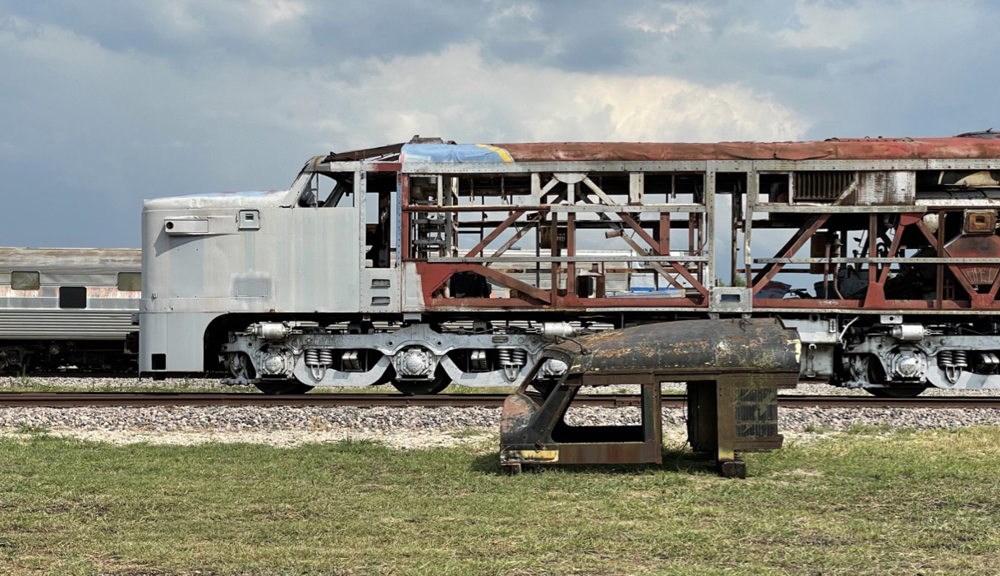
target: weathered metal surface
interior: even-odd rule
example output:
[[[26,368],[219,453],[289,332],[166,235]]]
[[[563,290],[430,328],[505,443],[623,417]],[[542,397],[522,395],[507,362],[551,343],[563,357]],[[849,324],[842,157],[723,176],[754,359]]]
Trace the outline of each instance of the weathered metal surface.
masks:
[[[601,464],[662,463],[661,399],[659,384],[647,383],[642,387],[640,407],[642,414],[642,423],[637,426],[569,426],[564,420],[566,412],[575,398],[579,388],[561,385],[551,386],[539,401],[526,394],[526,384],[505,400],[501,418],[501,443],[500,452],[501,464],[506,467],[519,467],[524,464]]]
[[[332,152],[326,156],[322,158],[322,162],[327,163],[332,162],[355,161],[374,159],[380,159],[394,155],[398,156],[405,144],[399,143],[366,149],[336,153]]]
[[[988,235],[966,235],[960,236],[946,245],[949,260],[953,259],[972,260],[976,258],[995,258],[1000,257],[1000,237],[992,233]],[[960,264],[956,266],[959,270],[963,271],[972,285],[990,285],[997,278],[998,264]]]
[[[585,336],[549,348],[545,354],[569,361],[571,379],[587,384],[598,384],[606,376],[629,374],[669,377],[677,375],[718,374],[730,373],[779,375],[784,374],[798,374],[800,357],[799,342],[793,330],[787,330],[777,320],[763,318],[747,320],[697,320],[649,324]]]
[[[141,268],[141,251],[137,249],[79,248],[34,248],[0,247],[0,274],[16,271],[40,271],[51,272],[64,271],[78,274],[130,272],[138,272]]]
[[[794,161],[811,160],[926,159],[943,158],[966,159],[987,159],[1000,158],[1000,140],[956,138],[943,138],[893,139],[889,138],[833,139],[824,141],[763,143],[757,142],[734,142],[707,144],[695,143],[526,143],[496,144],[510,153],[515,162],[584,161],[667,161],[718,160],[787,160]]]
[[[914,171],[860,171],[854,198],[849,198],[844,204],[851,205],[851,204],[868,206],[873,205],[911,205],[915,199],[916,185],[916,175]]]
[[[712,452],[723,473],[736,476],[745,475],[745,469],[736,458],[736,450],[765,450],[781,446],[781,437],[777,432],[777,388],[795,386],[799,372],[799,342],[794,333],[772,319],[745,321],[701,320],[651,324],[585,336],[548,347],[542,357],[563,360],[570,368],[558,383],[549,384],[540,402],[526,395],[527,382],[505,402],[501,418],[501,464],[511,467],[532,464],[644,463],[661,461],[660,382],[665,379],[688,381],[693,444],[697,450]],[[581,385],[609,385],[619,383],[642,384],[642,422],[641,426],[571,427],[563,419]]]

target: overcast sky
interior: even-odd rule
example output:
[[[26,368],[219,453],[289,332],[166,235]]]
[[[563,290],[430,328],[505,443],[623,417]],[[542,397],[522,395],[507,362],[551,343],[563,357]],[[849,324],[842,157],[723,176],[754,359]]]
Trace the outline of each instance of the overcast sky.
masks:
[[[999,7],[985,0],[947,2],[838,0],[681,2],[464,0],[460,1],[180,0],[94,0],[80,1],[0,0],[0,246],[138,246],[141,199],[218,190],[285,188],[306,159],[317,154],[404,141],[415,134],[471,142],[568,140],[691,141],[821,139],[829,137],[948,135],[1000,125],[994,109],[1000,81],[995,66],[1000,40],[995,31]]]

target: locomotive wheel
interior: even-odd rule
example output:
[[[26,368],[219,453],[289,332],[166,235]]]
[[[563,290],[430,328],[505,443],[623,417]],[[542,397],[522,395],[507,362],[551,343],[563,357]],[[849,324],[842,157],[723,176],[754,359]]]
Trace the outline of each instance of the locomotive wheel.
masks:
[[[313,387],[293,380],[289,381],[261,382],[254,385],[264,394],[271,395],[305,394],[314,388]]]
[[[439,393],[449,386],[452,382],[450,378],[443,369],[437,369],[434,379],[427,381],[409,381],[393,380],[392,385],[404,395],[430,395]]]
[[[917,386],[912,387],[871,388],[865,390],[875,397],[884,398],[913,398],[921,394],[928,387]]]

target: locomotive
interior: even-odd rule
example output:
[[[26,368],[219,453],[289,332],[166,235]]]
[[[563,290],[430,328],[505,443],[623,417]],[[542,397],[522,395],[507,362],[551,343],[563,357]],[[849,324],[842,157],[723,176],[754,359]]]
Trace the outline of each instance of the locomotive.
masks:
[[[138,333],[132,321],[139,305],[141,260],[139,249],[18,248],[2,247],[0,251],[0,373],[12,374],[33,371],[50,371],[71,366],[80,371],[135,373],[137,369]]]
[[[552,342],[571,342],[581,335],[657,322],[691,319],[776,318],[799,334],[800,377],[890,396],[914,396],[928,387],[959,389],[1000,387],[1000,242],[996,214],[1000,203],[1000,141],[988,131],[947,138],[874,138],[778,143],[564,143],[464,144],[417,138],[405,144],[318,156],[308,161],[287,190],[209,194],[146,200],[142,215],[141,374],[148,375],[225,374],[229,383],[253,385],[268,393],[304,392],[316,386],[363,386],[390,383],[406,394],[433,393],[453,382],[469,386],[519,386],[532,376],[542,388],[568,372],[566,363],[542,353]]]

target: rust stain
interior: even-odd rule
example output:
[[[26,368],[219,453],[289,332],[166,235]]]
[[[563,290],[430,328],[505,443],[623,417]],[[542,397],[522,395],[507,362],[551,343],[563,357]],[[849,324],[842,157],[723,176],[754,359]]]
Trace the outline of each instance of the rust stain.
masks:
[[[951,159],[987,159],[1000,157],[1000,140],[966,137],[945,138],[886,138],[832,139],[823,141],[762,143],[758,142],[690,143],[587,143],[528,143],[494,144],[506,149],[516,162],[583,161],[673,161],[696,160],[789,160],[830,159],[834,160]]]

